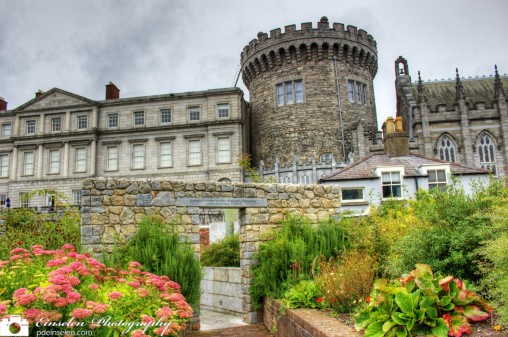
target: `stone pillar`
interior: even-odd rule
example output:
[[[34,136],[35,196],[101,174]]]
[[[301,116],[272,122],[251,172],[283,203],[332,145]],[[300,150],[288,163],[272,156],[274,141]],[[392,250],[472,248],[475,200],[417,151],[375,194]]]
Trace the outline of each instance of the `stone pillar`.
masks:
[[[66,142],[64,144],[64,149],[63,168],[63,177],[66,178],[68,177],[69,161],[69,144],[70,143]]]
[[[44,114],[40,114],[39,116],[38,131],[37,133],[41,135],[44,134]]]
[[[98,120],[97,115],[98,117],[98,111],[97,107],[94,107],[92,111],[92,116],[91,127],[96,129],[97,128]]]
[[[18,155],[18,151],[17,146],[13,146],[12,157],[12,165],[11,170],[12,168],[10,180],[12,181],[16,181],[17,179],[17,171]]]
[[[501,93],[497,101],[497,108],[500,118],[503,137],[502,136],[503,148],[503,158],[504,156],[503,168],[499,167],[498,172],[498,176],[506,176],[508,172],[508,109],[505,97]]]
[[[37,147],[37,173],[36,175],[37,179],[42,179],[43,163],[43,145],[41,144],[40,143]]]
[[[90,164],[90,175],[95,176],[96,172],[96,162],[97,156],[96,151],[97,153],[96,146],[97,148],[97,143],[96,139],[93,139],[91,143],[91,147]]]
[[[458,106],[460,117],[460,122],[462,142],[463,147],[462,151],[463,163],[467,166],[474,166],[473,149],[473,144],[471,143],[469,123],[468,116],[468,108],[463,97],[458,102]]]
[[[71,115],[70,111],[68,111],[66,112],[65,123],[64,130],[65,132],[69,132],[70,130]]]
[[[20,128],[20,120],[19,115],[16,115],[16,119],[15,117],[12,133],[12,136],[15,137],[20,135],[19,126]]]
[[[253,259],[257,248],[255,241],[250,241],[253,234],[251,225],[249,219],[251,215],[247,208],[243,208],[239,210],[239,215],[241,223],[240,232],[241,258],[240,263],[242,278],[241,276],[242,286],[242,297],[243,321],[249,324],[253,324],[258,322],[258,312],[253,309],[253,305],[250,294],[250,287],[252,283],[251,266],[258,262]]]
[[[420,108],[422,124],[422,130],[424,147],[424,151],[423,155],[428,157],[432,157],[435,155],[434,154],[432,150],[432,144],[430,132],[429,117],[429,113],[427,105],[425,102],[424,102],[420,104]]]

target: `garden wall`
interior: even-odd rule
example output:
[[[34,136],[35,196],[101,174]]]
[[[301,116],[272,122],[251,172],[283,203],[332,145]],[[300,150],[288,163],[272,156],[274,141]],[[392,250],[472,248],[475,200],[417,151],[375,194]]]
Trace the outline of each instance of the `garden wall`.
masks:
[[[201,289],[202,291],[200,304],[202,309],[206,309],[214,311],[232,314],[243,314],[242,302],[242,275],[241,268],[229,267],[204,267],[203,278],[201,282]]]
[[[258,313],[254,311],[249,294],[249,287],[252,282],[250,266],[256,263],[254,255],[262,239],[262,235],[283,222],[285,212],[302,214],[315,222],[339,213],[340,209],[340,188],[336,186],[281,184],[225,183],[199,182],[191,183],[163,180],[137,179],[92,178],[83,180],[82,215],[82,223],[81,230],[83,247],[99,253],[104,247],[110,251],[116,240],[121,242],[133,235],[142,219],[148,215],[156,217],[167,223],[177,222],[181,232],[186,235],[194,246],[194,250],[198,255],[200,236],[199,228],[201,208],[221,209],[226,208],[238,208],[241,222],[240,234],[242,282],[242,302],[243,318],[245,322],[253,323],[258,321]]]
[[[362,337],[361,333],[343,324],[335,318],[330,317],[327,313],[312,309],[287,309],[282,307],[281,303],[275,300],[266,298],[264,302],[264,314],[263,312],[264,323],[267,329],[277,337]]]

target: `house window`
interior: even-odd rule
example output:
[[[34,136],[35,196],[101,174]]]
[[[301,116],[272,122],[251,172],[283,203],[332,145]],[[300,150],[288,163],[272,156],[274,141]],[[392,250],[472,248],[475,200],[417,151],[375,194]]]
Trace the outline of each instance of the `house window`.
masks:
[[[52,118],[51,121],[51,126],[52,132],[60,132],[61,130],[61,118]]]
[[[354,82],[356,83],[356,93],[357,103],[361,104],[362,103],[361,98],[362,96],[361,91],[362,87],[362,83],[358,82]]]
[[[83,148],[76,148],[75,151],[75,171],[78,172],[86,172],[86,159],[87,154],[86,152],[86,148],[82,147]]]
[[[428,179],[429,189],[438,188],[442,190],[446,190],[447,182],[447,178],[446,171],[444,170],[429,170],[427,171],[428,175]]]
[[[188,164],[191,165],[201,165],[201,141],[199,140],[189,140],[188,143]]]
[[[106,149],[106,170],[110,171],[117,170],[118,170],[118,146],[108,146]]]
[[[354,81],[352,80],[348,80],[348,95],[349,101],[353,103],[355,102],[354,95]]]
[[[160,143],[160,167],[171,167],[172,165],[172,143],[170,142],[163,142],[165,143]]]
[[[342,201],[345,202],[353,202],[364,201],[364,189],[362,188],[343,188],[341,189],[342,197]]]
[[[200,119],[200,108],[198,107],[189,107],[188,109],[189,121],[199,121]]]
[[[289,176],[286,176],[282,177],[281,182],[282,183],[288,184],[291,183],[291,176],[287,175]]]
[[[23,163],[23,174],[26,175],[33,175],[34,173],[34,152],[24,152]]]
[[[88,116],[84,115],[82,116],[78,116],[77,119],[77,129],[79,130],[83,130],[88,128]]]
[[[9,155],[7,154],[2,154],[4,155],[0,155],[0,177],[8,177],[9,163]]]
[[[51,193],[46,193],[45,198],[45,206],[54,207],[55,201],[55,195]]]
[[[72,190],[72,204],[78,206],[80,206],[81,205],[82,191],[81,189],[77,190]]]
[[[290,81],[282,83],[276,84],[277,104],[279,107],[284,105],[303,102],[303,85],[302,80],[293,80],[295,81]]]
[[[19,195],[19,203],[20,207],[25,208],[29,207],[30,202],[29,193],[27,192],[20,192]]]
[[[438,149],[439,155],[441,160],[443,160],[451,162],[456,162],[456,150],[454,142],[451,140],[449,136],[445,135],[439,139],[438,144]]]
[[[144,169],[145,167],[145,145],[143,144],[134,144],[132,148],[132,168],[135,169]]]
[[[310,184],[311,182],[310,176],[306,174],[303,174],[300,178],[300,184]]]
[[[6,206],[7,196],[6,194],[0,194],[0,205],[2,206]]]
[[[402,197],[402,193],[401,172],[383,172],[382,175],[383,198],[395,197],[399,198]]]
[[[141,126],[145,124],[145,113],[142,111],[137,111],[139,112],[134,112],[134,126]]]
[[[108,117],[108,128],[118,128],[119,124],[119,121],[118,114],[114,113],[116,114],[109,114]]]
[[[161,124],[165,124],[173,122],[172,121],[171,109],[161,109],[160,112],[160,120]]]
[[[497,174],[496,165],[496,151],[493,140],[489,135],[484,133],[479,138],[477,144],[480,163],[480,167],[489,170],[495,175]]]
[[[60,163],[60,150],[50,150],[49,153],[49,168],[48,173],[51,174],[55,174],[59,173]]]
[[[12,125],[10,124],[2,124],[2,128],[1,133],[2,138],[6,138],[11,137],[12,131]]]
[[[218,113],[218,117],[221,118],[229,118],[229,104],[219,104],[217,105]]]
[[[32,135],[36,133],[36,121],[34,120],[28,120],[30,121],[26,121],[26,134],[28,135]]]
[[[218,138],[217,143],[217,162],[220,163],[230,163],[231,161],[231,142],[229,137],[225,137],[223,138]]]

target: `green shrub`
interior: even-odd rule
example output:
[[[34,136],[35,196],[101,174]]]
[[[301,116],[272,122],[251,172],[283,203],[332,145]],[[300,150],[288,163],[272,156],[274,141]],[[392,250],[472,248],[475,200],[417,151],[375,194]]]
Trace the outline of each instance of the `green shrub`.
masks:
[[[260,305],[263,297],[268,296],[280,299],[289,288],[303,279],[308,279],[312,277],[312,266],[315,258],[322,255],[327,258],[339,255],[347,243],[343,231],[337,222],[330,220],[314,226],[309,219],[301,216],[291,215],[286,218],[281,227],[275,229],[267,235],[268,241],[263,242],[258,249],[257,256],[260,263],[252,267],[253,283],[250,290],[253,303]]]
[[[365,328],[365,337],[398,336],[396,337],[432,335],[439,337],[455,336],[459,337],[464,333],[471,333],[471,322],[481,321],[490,317],[491,307],[477,295],[467,289],[463,282],[451,276],[442,278],[434,277],[432,270],[428,265],[418,264],[410,275],[406,275],[389,283],[386,279],[377,280],[374,285],[374,289],[368,299],[369,305],[355,317],[355,322],[358,328]]]
[[[76,249],[80,250],[81,246],[80,219],[80,215],[78,210],[73,208],[68,208],[63,214],[36,214],[32,209],[26,208],[7,209],[3,215],[6,226],[6,232],[2,237],[0,241],[0,260],[9,259],[9,252],[13,249],[19,247],[29,249],[34,245],[42,245],[50,250],[59,248],[66,243],[73,245]]]
[[[302,280],[290,288],[284,295],[284,297],[281,302],[285,307],[290,308],[310,308],[314,309],[319,308],[323,308],[326,306],[321,289],[318,286],[314,281],[306,280]]]
[[[349,312],[355,307],[361,304],[371,291],[373,282],[377,271],[377,265],[375,259],[367,254],[355,251],[348,251],[338,258],[330,258],[328,261],[323,259],[320,264],[320,270],[319,275],[316,275],[315,282],[320,288],[327,303],[338,312]]]
[[[128,260],[136,261],[142,264],[145,269],[157,275],[164,275],[181,285],[181,291],[188,303],[195,307],[199,305],[200,293],[200,283],[202,276],[201,267],[198,260],[196,259],[191,245],[187,242],[181,242],[179,234],[175,231],[176,225],[172,224],[164,224],[157,220],[153,220],[147,216],[140,224],[137,234],[132,237],[125,249],[125,258]]]
[[[223,239],[204,248],[203,252],[201,254],[201,263],[203,266],[218,267],[240,267],[240,244],[239,235],[229,235]]]

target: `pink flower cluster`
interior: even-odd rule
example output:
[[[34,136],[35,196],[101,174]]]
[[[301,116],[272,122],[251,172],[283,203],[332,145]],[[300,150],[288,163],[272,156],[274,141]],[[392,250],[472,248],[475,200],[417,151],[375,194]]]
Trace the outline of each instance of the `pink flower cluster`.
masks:
[[[107,267],[89,255],[76,252],[73,246],[67,244],[56,250],[46,250],[40,245],[33,246],[31,252],[19,247],[12,250],[9,261],[0,261],[0,272],[23,269],[29,271],[28,275],[34,275],[33,285],[19,284],[19,288],[12,292],[12,297],[5,300],[0,293],[0,317],[11,314],[22,312],[31,324],[41,321],[56,322],[60,320],[85,320],[94,317],[98,318],[113,314],[118,317],[124,315],[132,320],[138,315],[138,319],[146,323],[156,321],[156,319],[145,313],[146,308],[153,308],[155,304],[160,308],[155,311],[157,319],[172,323],[167,327],[154,328],[145,335],[142,330],[133,331],[130,336],[137,337],[160,335],[175,335],[185,326],[185,322],[192,316],[192,309],[180,292],[180,285],[165,276],[159,276],[146,272],[142,272],[142,266],[137,262],[131,262],[126,270],[117,270]]]

